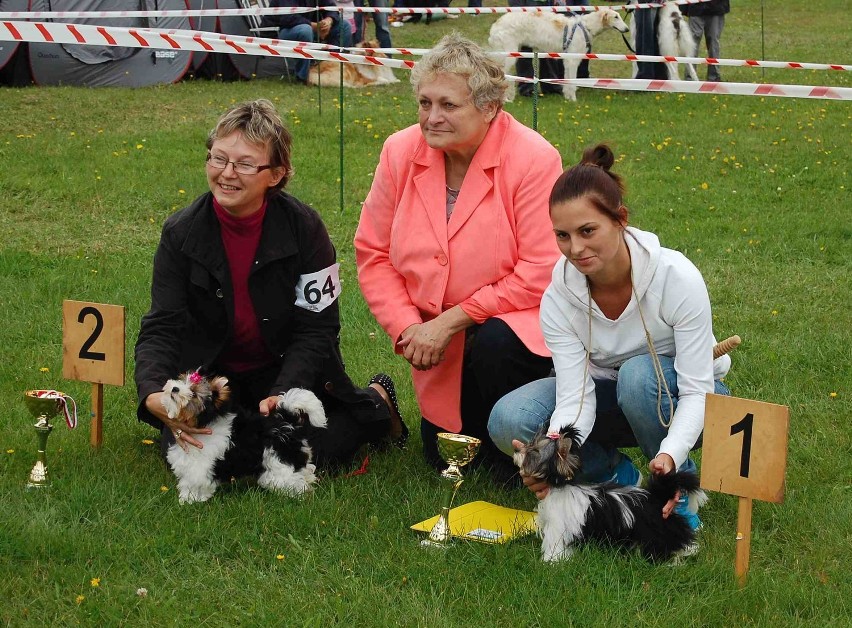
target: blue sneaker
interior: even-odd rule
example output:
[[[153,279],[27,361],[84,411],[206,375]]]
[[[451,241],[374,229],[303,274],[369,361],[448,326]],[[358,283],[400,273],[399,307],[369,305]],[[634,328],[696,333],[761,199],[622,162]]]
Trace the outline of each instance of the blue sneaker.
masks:
[[[689,507],[689,495],[685,492],[681,492],[674,510],[678,514],[684,517],[694,531],[698,531],[702,527],[702,523],[696,512],[692,511]]]
[[[627,456],[622,455],[620,461],[615,467],[610,481],[621,485],[630,486],[641,486],[643,479],[642,474]]]

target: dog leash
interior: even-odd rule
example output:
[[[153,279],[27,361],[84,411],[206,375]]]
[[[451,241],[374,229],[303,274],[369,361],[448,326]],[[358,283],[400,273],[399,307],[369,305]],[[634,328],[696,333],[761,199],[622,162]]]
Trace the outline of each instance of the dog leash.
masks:
[[[579,28],[583,34],[586,41],[586,54],[591,53],[592,45],[590,36],[584,24],[578,19],[573,25],[569,35],[568,30],[568,26],[564,27],[563,34],[563,51],[567,52],[571,43],[572,43],[576,30]]]

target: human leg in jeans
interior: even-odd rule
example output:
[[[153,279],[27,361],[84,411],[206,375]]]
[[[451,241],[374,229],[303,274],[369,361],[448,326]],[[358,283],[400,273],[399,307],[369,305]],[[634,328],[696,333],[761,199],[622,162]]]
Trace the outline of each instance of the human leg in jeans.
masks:
[[[583,471],[580,477],[583,481],[603,481],[611,479],[623,462],[619,447],[639,446],[645,456],[652,460],[657,454],[661,443],[668,431],[659,421],[657,410],[657,382],[650,356],[640,355],[626,361],[620,368],[617,382],[595,379],[596,413],[596,425],[581,449]],[[508,394],[497,403],[492,411],[488,426],[490,435],[496,446],[507,455],[512,455],[512,439],[529,442],[541,426],[548,423],[555,408],[556,390],[556,378],[547,378],[529,384]],[[677,402],[677,380],[672,358],[660,357],[663,372],[674,402],[673,412]],[[664,418],[669,416],[668,397],[662,393],[661,413]],[[724,383],[717,381],[714,388],[717,394],[730,394]],[[695,463],[689,459],[681,465],[680,470],[696,471]]]
[[[556,405],[556,377],[548,377],[530,383],[507,394],[496,403],[489,417],[488,426],[489,435],[497,448],[509,457],[513,454],[512,441],[516,439],[524,443],[530,443],[542,426],[548,425]],[[610,435],[601,442],[587,438],[580,451],[584,466],[576,478],[582,482],[601,482],[611,480],[617,467],[622,460],[622,455],[612,441],[627,447],[632,444],[623,440],[624,429],[619,426],[616,430],[620,436],[614,439]],[[611,431],[608,426],[616,423],[619,412],[617,407],[614,382],[595,380],[596,410],[596,423],[593,435],[606,434]]]
[[[370,14],[372,20],[375,26],[375,34],[381,48],[392,48],[389,25],[388,13],[382,12],[376,12]],[[358,11],[355,16],[356,24],[356,28],[354,36],[354,43],[359,43],[365,39],[364,26],[364,14]],[[388,8],[388,0],[369,0],[369,6],[376,8]],[[363,7],[365,0],[355,0],[355,5]]]
[[[299,24],[293,27],[280,29],[278,35],[279,39],[284,40],[310,43],[314,41],[314,32],[309,24]],[[306,82],[309,69],[309,60],[305,59],[300,59],[295,64],[295,74],[298,80],[302,82]]]

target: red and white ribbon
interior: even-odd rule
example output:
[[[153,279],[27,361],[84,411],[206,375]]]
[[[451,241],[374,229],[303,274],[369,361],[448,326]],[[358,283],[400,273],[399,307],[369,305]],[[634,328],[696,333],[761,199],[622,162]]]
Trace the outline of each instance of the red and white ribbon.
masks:
[[[35,396],[39,398],[55,399],[62,410],[67,424],[70,429],[74,429],[77,425],[77,410],[76,403],[73,398],[58,391],[54,390],[40,390],[35,392]],[[73,409],[69,409],[69,400]]]
[[[0,12],[0,19],[25,20],[81,19],[86,18],[114,19],[132,17],[228,16],[252,16],[275,15],[314,12],[318,10],[326,11],[355,11],[361,13],[384,13],[405,15],[422,14],[499,14],[513,12],[523,12],[574,13],[599,11],[603,9],[624,10],[659,8],[663,6],[662,1],[638,4],[581,6],[504,7],[439,7],[425,8],[367,7],[260,7],[225,9],[147,10],[95,11],[14,11]],[[674,0],[677,5],[698,4],[711,0]]]
[[[668,80],[621,79],[540,79],[541,83],[569,84],[581,87],[614,90],[691,93],[754,96],[764,96],[845,100],[852,100],[852,88],[798,85],[770,84],[758,84]],[[515,80],[522,82],[533,82],[533,80],[519,77],[511,77]]]
[[[102,26],[56,22],[0,21],[0,40],[114,46],[197,51],[313,59],[410,69],[415,65],[414,61],[348,53],[330,49],[315,48],[303,43],[253,37],[244,37],[202,32]],[[706,93],[852,100],[852,89],[836,87],[679,81],[655,81],[632,79],[552,79],[541,82],[562,83],[569,82],[578,86],[603,89],[616,89],[689,93]],[[509,76],[510,80],[530,82],[535,79],[521,79]]]

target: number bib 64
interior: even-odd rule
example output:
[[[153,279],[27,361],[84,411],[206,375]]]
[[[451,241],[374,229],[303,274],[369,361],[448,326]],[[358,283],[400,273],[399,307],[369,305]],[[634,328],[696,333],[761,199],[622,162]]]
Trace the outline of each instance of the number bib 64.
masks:
[[[313,273],[301,275],[296,287],[296,298],[295,305],[304,309],[316,312],[320,312],[333,303],[338,297],[340,293],[339,264],[334,264],[324,269]]]

